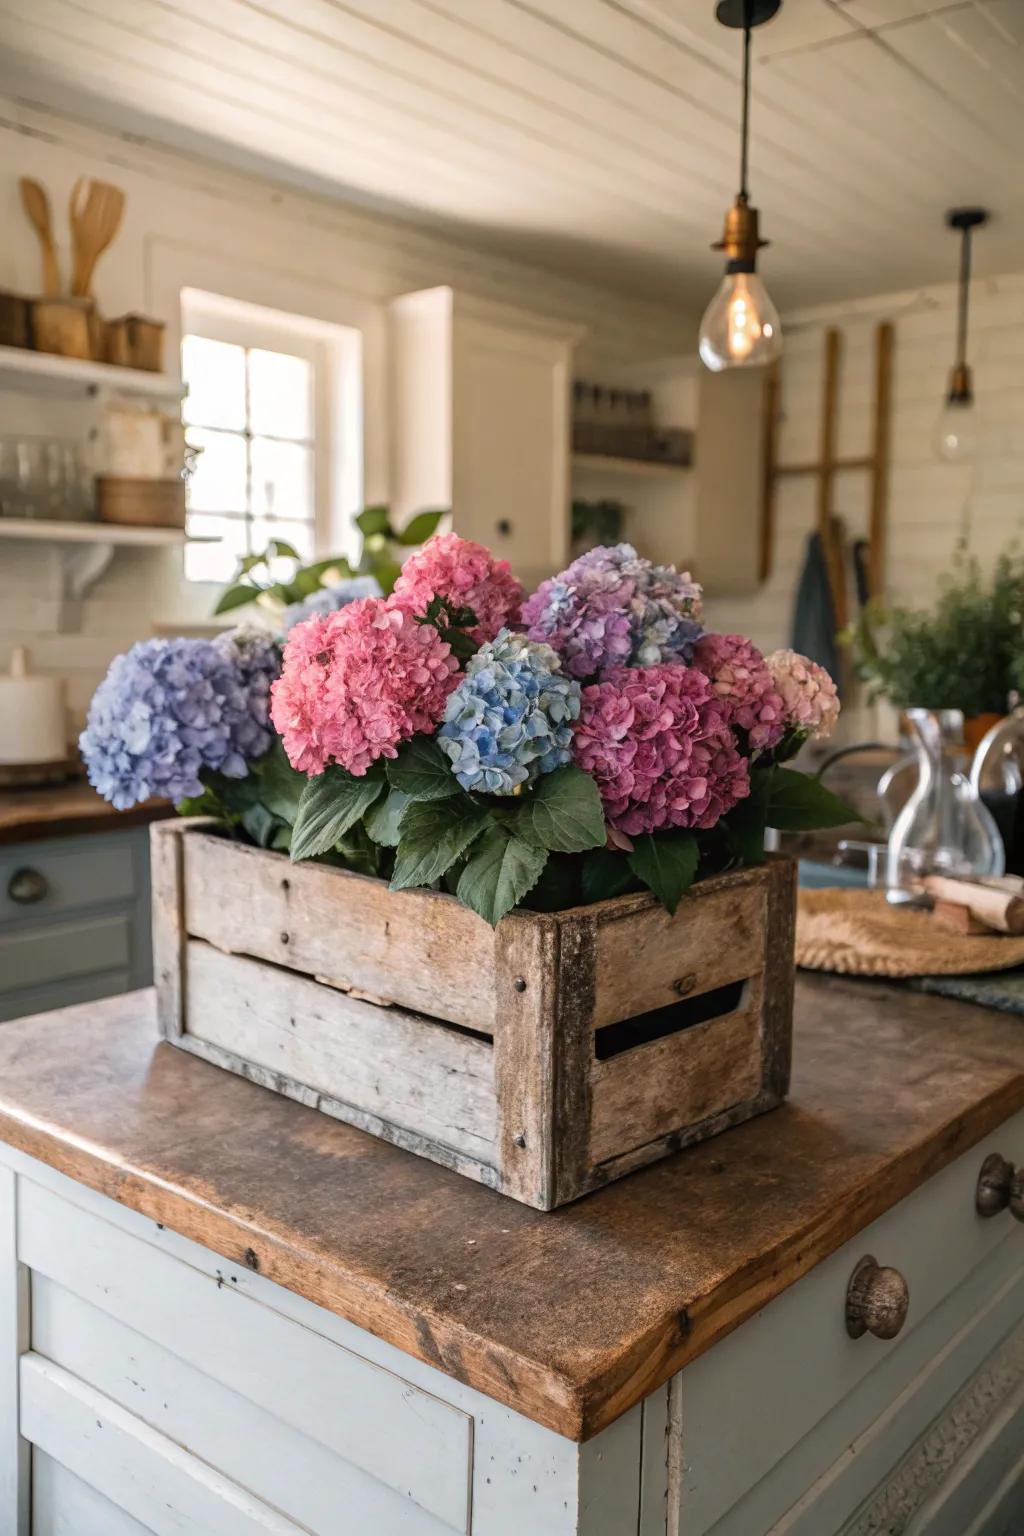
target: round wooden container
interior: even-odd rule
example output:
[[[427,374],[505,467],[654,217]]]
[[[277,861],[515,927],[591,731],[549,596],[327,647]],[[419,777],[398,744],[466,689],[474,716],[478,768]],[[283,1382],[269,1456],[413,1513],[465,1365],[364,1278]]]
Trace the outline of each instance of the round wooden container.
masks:
[[[184,528],[186,517],[185,486],[181,479],[154,479],[102,476],[97,478],[97,504],[100,521],[132,526]]]

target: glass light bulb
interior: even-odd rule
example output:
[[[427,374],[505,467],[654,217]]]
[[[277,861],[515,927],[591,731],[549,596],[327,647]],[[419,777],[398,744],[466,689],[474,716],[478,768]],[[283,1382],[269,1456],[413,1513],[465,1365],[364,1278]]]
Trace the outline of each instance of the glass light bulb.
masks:
[[[763,365],[781,354],[782,336],[779,316],[763,284],[755,272],[726,273],[703,316],[699,336],[699,353],[704,364],[713,372],[728,368]]]
[[[951,398],[946,401],[936,423],[935,434],[935,449],[939,456],[948,462],[965,463],[972,461],[978,454],[982,425],[981,415],[972,397],[963,398]]]

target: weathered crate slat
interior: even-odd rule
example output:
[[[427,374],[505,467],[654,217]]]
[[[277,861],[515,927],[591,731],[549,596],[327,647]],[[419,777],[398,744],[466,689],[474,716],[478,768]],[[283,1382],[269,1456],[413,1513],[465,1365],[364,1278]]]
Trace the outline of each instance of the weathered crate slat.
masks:
[[[323,865],[292,865],[282,856],[232,842],[203,823],[179,822],[153,827],[154,948],[161,1027],[171,1043],[461,1172],[537,1208],[551,1209],[680,1147],[779,1104],[788,1089],[793,981],[794,869],[784,859],[700,884],[670,918],[650,896],[633,895],[564,913],[511,913],[494,932],[449,896],[427,892],[391,893],[383,883]]]

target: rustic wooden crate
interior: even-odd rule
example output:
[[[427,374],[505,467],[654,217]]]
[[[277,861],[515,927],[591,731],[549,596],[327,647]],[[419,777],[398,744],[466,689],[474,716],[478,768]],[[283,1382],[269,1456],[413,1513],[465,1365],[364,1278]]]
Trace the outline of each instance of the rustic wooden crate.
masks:
[[[155,967],[161,1025],[169,1042],[458,1171],[533,1207],[550,1210],[656,1159],[779,1104],[788,1090],[793,993],[794,866],[786,859],[700,883],[670,917],[650,895],[636,894],[555,914],[513,913],[494,930],[450,896],[424,891],[390,892],[385,883],[321,864],[291,864],[286,857],[230,841],[201,822],[165,822],[152,827]]]

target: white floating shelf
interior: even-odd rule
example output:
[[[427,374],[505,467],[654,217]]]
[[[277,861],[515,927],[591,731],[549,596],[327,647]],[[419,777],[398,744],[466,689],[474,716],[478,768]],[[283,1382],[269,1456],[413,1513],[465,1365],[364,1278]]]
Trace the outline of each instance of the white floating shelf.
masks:
[[[693,466],[672,463],[596,454],[577,453],[572,455],[571,463],[574,470],[613,475],[655,477],[664,479],[687,475]]]
[[[15,390],[65,399],[82,398],[101,392],[126,392],[179,402],[185,392],[181,379],[165,374],[78,359],[13,347],[0,347],[0,390]]]
[[[39,540],[51,542],[146,546],[170,546],[193,542],[205,543],[218,542],[214,536],[190,537],[181,528],[131,526],[93,521],[70,521],[10,518],[0,517],[0,539]]]

